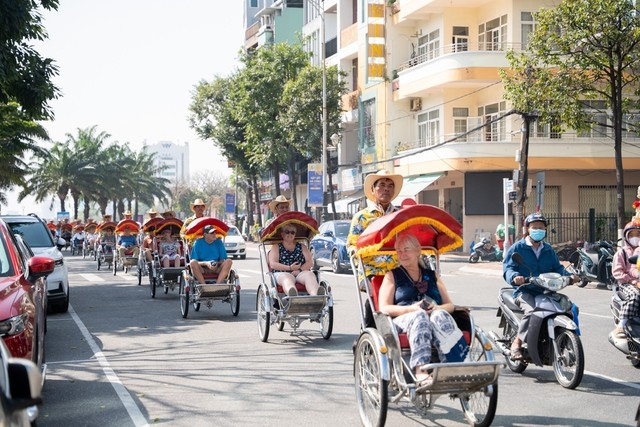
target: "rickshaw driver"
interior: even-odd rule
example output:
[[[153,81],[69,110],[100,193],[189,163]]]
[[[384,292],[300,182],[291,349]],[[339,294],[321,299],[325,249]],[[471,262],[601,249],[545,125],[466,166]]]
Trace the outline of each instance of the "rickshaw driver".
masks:
[[[194,215],[185,219],[183,223],[182,227],[180,231],[180,237],[186,240],[186,230],[190,223],[199,218],[203,218],[206,206],[203,200],[197,197],[190,205],[191,210],[194,214]],[[193,244],[193,241],[188,241],[189,245]]]
[[[211,225],[207,225],[203,227],[203,237],[196,240],[191,251],[189,264],[192,273],[200,285],[205,285],[204,273],[213,273],[218,274],[217,284],[225,283],[232,266],[232,262],[228,257],[227,253],[222,240],[217,237],[215,228]]]
[[[371,223],[382,216],[390,214],[398,210],[391,202],[397,197],[401,190],[403,182],[403,176],[396,174],[392,174],[386,170],[381,170],[377,172],[367,175],[363,186],[365,194],[369,202],[368,206],[355,214],[352,219],[349,232],[347,239],[347,251],[350,255],[355,253],[358,238]],[[373,257],[363,258],[366,276],[383,275],[392,268],[397,266],[397,258],[393,255],[378,255]]]
[[[133,250],[133,254],[131,256],[137,258],[139,253],[139,248],[137,242],[137,237],[131,234],[132,229],[129,227],[125,227],[122,234],[119,238],[117,244],[117,248],[120,259],[124,259],[126,255],[125,252]]]

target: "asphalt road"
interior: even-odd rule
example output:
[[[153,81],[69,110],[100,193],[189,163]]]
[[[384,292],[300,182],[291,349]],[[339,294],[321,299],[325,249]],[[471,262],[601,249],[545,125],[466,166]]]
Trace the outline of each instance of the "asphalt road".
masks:
[[[250,247],[247,259],[233,261],[242,283],[240,316],[232,316],[229,304],[218,302],[210,309],[204,305],[198,313],[191,309],[187,320],[181,317],[177,290],[151,298],[147,281],[138,287],[137,276],[120,272],[114,277],[110,271],[97,271],[95,262],[68,256],[71,278],[71,310],[65,315],[49,315],[46,341],[47,375],[38,425],[45,426],[130,426],[134,425],[221,426],[265,425],[270,426],[352,426],[360,424],[354,392],[352,344],[360,332],[353,275],[336,275],[323,268],[322,277],[331,284],[335,303],[334,333],[328,341],[321,338],[318,324],[304,321],[298,334],[292,335],[288,324],[282,332],[272,327],[268,343],[261,343],[256,326],[255,293],[261,278],[257,249]],[[610,292],[591,284],[583,289],[572,287],[565,292],[580,306],[586,369],[584,378],[577,390],[567,390],[556,384],[552,367],[530,367],[521,375],[505,369],[501,370],[498,408],[494,425],[631,426],[640,395],[640,373],[605,338],[613,326],[608,307]],[[455,303],[472,306],[476,323],[486,330],[497,330],[496,295],[502,284],[497,264],[469,265],[465,258],[447,257],[440,266]],[[466,426],[459,403],[442,396],[427,415],[419,415],[410,403],[390,404],[387,425]]]

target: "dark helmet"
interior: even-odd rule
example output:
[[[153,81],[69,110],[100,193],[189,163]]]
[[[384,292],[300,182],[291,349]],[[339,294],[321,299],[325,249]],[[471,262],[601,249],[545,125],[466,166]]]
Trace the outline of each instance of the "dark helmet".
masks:
[[[546,218],[543,214],[537,212],[531,214],[526,217],[525,222],[525,226],[527,227],[533,222],[539,221],[544,223],[545,227],[547,226],[548,222]]]
[[[631,245],[628,240],[628,233],[632,230],[640,230],[640,224],[636,222],[632,221],[626,224],[624,228],[623,235],[626,242],[630,245]]]

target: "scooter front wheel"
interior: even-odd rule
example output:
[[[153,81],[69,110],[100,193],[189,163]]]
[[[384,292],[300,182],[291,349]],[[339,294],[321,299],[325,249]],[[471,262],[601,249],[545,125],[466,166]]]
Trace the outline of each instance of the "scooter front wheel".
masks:
[[[556,336],[556,341],[559,352],[554,355],[553,367],[555,376],[560,385],[569,389],[575,389],[580,383],[583,376],[585,364],[583,348],[579,337],[574,331],[564,329]]]
[[[470,263],[477,263],[479,260],[479,255],[475,252],[470,255],[469,260]]]

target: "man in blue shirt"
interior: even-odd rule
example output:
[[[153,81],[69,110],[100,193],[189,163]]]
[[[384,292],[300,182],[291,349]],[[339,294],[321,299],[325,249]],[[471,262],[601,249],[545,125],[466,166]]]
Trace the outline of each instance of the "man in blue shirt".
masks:
[[[213,273],[218,274],[218,278],[217,283],[225,283],[232,266],[232,262],[228,257],[222,240],[217,237],[215,228],[211,225],[206,225],[203,229],[203,238],[196,240],[193,246],[190,257],[190,267],[193,275],[200,284],[205,284],[204,275]]]
[[[133,257],[137,258],[139,249],[137,242],[137,237],[131,234],[132,228],[127,227],[123,230],[123,234],[119,236],[117,243],[118,253],[121,259],[125,259],[125,252],[127,252]]]

